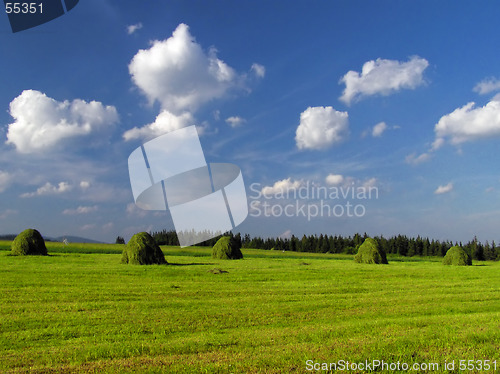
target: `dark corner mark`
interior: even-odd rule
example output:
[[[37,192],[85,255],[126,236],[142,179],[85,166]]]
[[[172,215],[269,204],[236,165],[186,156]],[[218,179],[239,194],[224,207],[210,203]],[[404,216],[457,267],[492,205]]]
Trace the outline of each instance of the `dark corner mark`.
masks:
[[[7,14],[11,27],[13,33],[22,31],[41,25],[61,16],[73,9],[78,4],[79,0],[22,0],[20,1],[4,0],[5,10]]]

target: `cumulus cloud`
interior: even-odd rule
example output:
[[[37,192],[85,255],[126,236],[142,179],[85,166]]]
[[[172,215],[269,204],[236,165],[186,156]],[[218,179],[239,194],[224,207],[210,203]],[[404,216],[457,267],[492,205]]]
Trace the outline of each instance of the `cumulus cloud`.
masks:
[[[348,113],[338,111],[330,107],[310,107],[300,114],[300,123],[296,131],[296,144],[299,149],[324,149],[342,141],[348,136],[349,130]]]
[[[65,193],[71,190],[72,186],[66,182],[60,182],[57,186],[53,185],[49,182],[40,187],[34,192],[21,194],[20,197],[25,198],[37,196],[50,195],[56,195]]]
[[[276,182],[271,186],[266,186],[262,188],[261,193],[265,195],[270,196],[278,194],[283,194],[290,190],[293,190],[298,188],[302,185],[302,181],[293,181],[290,177]]]
[[[138,30],[142,29],[143,25],[140,21],[139,23],[132,25],[127,26],[127,33],[130,35],[134,33]]]
[[[66,100],[62,102],[57,101],[36,90],[25,90],[10,103],[10,114],[16,121],[8,125],[7,144],[13,144],[20,153],[31,153],[49,150],[65,139],[89,134],[93,132],[103,130],[118,121],[118,115],[116,109],[112,106],[105,106],[101,103],[96,101],[86,102],[77,98],[71,102]]]
[[[92,206],[80,206],[75,209],[66,209],[61,213],[65,215],[85,214],[91,213],[96,211],[98,210],[98,206],[96,205]]]
[[[372,132],[372,136],[375,137],[380,137],[388,128],[387,124],[384,122],[380,122],[373,127]]]
[[[123,134],[123,138],[127,141],[135,139],[142,139],[146,140],[151,139],[163,134],[188,126],[195,124],[195,120],[189,112],[185,112],[179,115],[176,115],[164,109],[156,118],[154,122],[139,128],[135,127],[127,131]],[[203,128],[199,127],[199,132],[203,132]]]
[[[431,154],[427,152],[428,153],[423,153],[417,156],[416,153],[413,153],[407,156],[406,155],[405,162],[412,165],[417,165],[425,162],[430,160],[432,156],[431,155]]]
[[[82,190],[87,190],[91,185],[89,181],[81,181],[79,185]]]
[[[240,126],[246,122],[246,120],[238,116],[233,116],[228,118],[224,121],[227,123],[233,128],[239,127]]]
[[[325,179],[326,183],[330,185],[341,185],[344,181],[345,180],[344,176],[337,174],[329,174]]]
[[[251,71],[259,78],[263,78],[265,75],[265,68],[264,66],[257,63],[253,63],[251,67]]]
[[[427,60],[414,55],[408,62],[402,62],[394,60],[380,59],[368,61],[364,63],[361,73],[354,71],[349,71],[341,78],[340,82],[346,85],[340,100],[349,105],[354,100],[358,100],[365,96],[369,96],[378,94],[387,96],[394,93],[402,89],[414,89],[424,83],[423,73],[429,64]]]
[[[482,138],[493,137],[500,137],[500,95],[497,95],[483,107],[476,107],[473,101],[460,108],[456,109],[452,112],[442,117],[435,126],[435,130],[436,139],[433,144],[433,149],[438,149],[448,140],[455,145]]]
[[[451,182],[446,185],[442,185],[438,186],[438,187],[434,192],[434,194],[443,194],[451,192],[453,189],[454,188],[453,183],[452,184]]]
[[[286,195],[290,191],[304,189],[308,189],[314,187],[320,187],[321,184],[314,181],[299,180],[295,180],[290,177],[285,179],[277,181],[272,186],[266,186],[261,189],[261,194],[267,197],[278,195]],[[345,176],[338,174],[329,174],[325,179],[326,184],[334,188],[346,188],[354,186],[368,190],[375,188],[378,189],[380,183],[378,179],[374,177],[368,177],[363,179],[350,176]]]
[[[482,95],[497,91],[500,91],[500,80],[492,77],[493,78],[488,78],[483,80],[477,84],[476,85],[473,89],[473,91],[478,93]]]
[[[10,174],[7,172],[0,170],[0,193],[6,190],[11,181],[12,178]]]
[[[145,95],[151,103],[158,101],[164,109],[176,114],[186,111],[193,111],[203,104],[217,98],[221,98],[233,89],[245,88],[245,74],[239,74],[222,60],[217,57],[217,51],[214,47],[205,52],[190,33],[187,24],[180,24],[168,39],[153,41],[149,49],[139,50],[129,64],[129,72],[134,83]]]
[[[368,177],[364,179],[356,178],[351,176],[347,176],[338,174],[329,174],[325,179],[326,184],[333,187],[337,187],[346,188],[355,186],[369,190],[373,188],[378,188],[379,184],[380,184],[378,179],[374,177]]]

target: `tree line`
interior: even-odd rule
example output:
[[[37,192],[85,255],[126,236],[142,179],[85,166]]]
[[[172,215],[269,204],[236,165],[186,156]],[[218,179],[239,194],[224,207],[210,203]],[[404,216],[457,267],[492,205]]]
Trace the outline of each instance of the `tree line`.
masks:
[[[300,238],[293,235],[289,238],[271,238],[251,237],[248,233],[243,236],[239,233],[235,234],[231,233],[223,234],[231,236],[245,248],[301,252],[324,253],[335,253],[356,254],[358,248],[368,236],[367,234],[361,235],[357,233],[353,236],[331,235],[304,235]],[[448,241],[441,241],[422,237],[410,238],[404,235],[399,235],[389,238],[373,237],[387,254],[396,254],[409,257],[416,256],[438,256],[443,257],[450,248],[455,245],[461,246],[473,259],[481,261],[486,260],[500,260],[500,246],[496,247],[495,241],[482,243],[475,238],[465,244]],[[151,233],[158,245],[169,245],[178,246],[179,242],[175,231],[165,230]],[[212,238],[196,245],[200,246],[213,246],[222,235]]]

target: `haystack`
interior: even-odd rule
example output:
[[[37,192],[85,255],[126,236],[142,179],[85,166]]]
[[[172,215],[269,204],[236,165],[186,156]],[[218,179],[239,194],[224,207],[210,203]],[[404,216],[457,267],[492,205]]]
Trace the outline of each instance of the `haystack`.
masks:
[[[35,229],[26,229],[17,236],[14,240],[11,245],[11,253],[14,255],[47,255],[47,249],[43,238],[39,232]]]
[[[140,232],[131,237],[122,254],[122,263],[126,263],[142,265],[161,264],[166,264],[167,262],[162,251],[151,235],[146,232]]]
[[[446,265],[464,266],[468,266],[472,265],[472,260],[468,253],[464,249],[459,246],[454,246],[449,249],[443,259],[443,264]]]
[[[380,264],[388,264],[385,251],[381,248],[376,240],[371,238],[367,238],[359,247],[358,252],[354,258],[355,263]]]
[[[232,237],[228,236],[224,236],[219,239],[213,247],[212,254],[212,258],[219,259],[242,259],[243,255],[237,242]]]

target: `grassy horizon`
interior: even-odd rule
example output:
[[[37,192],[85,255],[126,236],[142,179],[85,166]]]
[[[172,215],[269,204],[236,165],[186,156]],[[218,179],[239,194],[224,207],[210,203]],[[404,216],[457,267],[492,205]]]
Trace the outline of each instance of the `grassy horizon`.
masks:
[[[0,371],[8,373],[164,373],[304,373],[306,360],[321,362],[378,360],[413,363],[475,359],[500,361],[500,262],[476,262],[470,267],[443,266],[439,258],[404,258],[388,255],[389,265],[354,264],[352,255],[317,254],[243,249],[244,260],[223,261],[210,258],[210,248],[196,247],[185,248],[161,246],[170,265],[137,266],[120,264],[121,245],[47,243],[49,256],[10,256],[8,251],[0,251]],[[224,273],[212,274],[212,269],[222,269]],[[4,250],[7,242],[0,242],[0,248]]]

